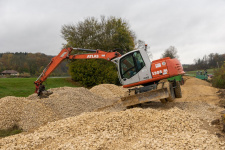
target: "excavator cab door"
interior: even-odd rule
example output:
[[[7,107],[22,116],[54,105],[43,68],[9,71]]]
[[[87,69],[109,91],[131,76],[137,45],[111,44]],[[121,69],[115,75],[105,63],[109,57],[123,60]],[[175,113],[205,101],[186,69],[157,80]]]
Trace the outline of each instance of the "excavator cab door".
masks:
[[[138,82],[144,80],[149,79],[151,78],[150,67],[150,61],[148,57],[146,52],[144,50],[142,51],[138,50],[134,50],[124,55],[117,60],[118,70],[118,76],[120,80],[121,84],[125,85]]]

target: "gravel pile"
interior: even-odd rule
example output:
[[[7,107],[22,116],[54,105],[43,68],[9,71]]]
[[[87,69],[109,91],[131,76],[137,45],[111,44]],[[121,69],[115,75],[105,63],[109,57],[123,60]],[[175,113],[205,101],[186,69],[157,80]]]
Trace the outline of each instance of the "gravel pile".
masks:
[[[18,125],[18,121],[19,122],[21,117],[20,117],[22,113],[23,105],[25,102],[25,98],[20,98],[9,96],[10,97],[5,97],[1,99],[0,100],[0,129],[5,129],[12,128],[14,125]]]
[[[50,89],[54,93],[48,97],[50,98],[38,99],[37,94],[33,94],[26,98],[20,98],[11,96],[0,99],[0,129],[7,129],[12,127],[16,125],[25,131],[42,126],[48,122],[50,122],[69,117],[78,115],[84,112],[89,112],[101,107],[107,106],[112,104],[116,99],[105,99],[102,97],[92,93],[88,89],[84,88],[79,88],[63,87],[59,88]],[[107,90],[104,95],[108,95]],[[112,88],[118,86],[114,86],[110,89],[114,89]]]
[[[128,90],[126,89],[121,86],[117,86],[113,84],[101,84],[96,86],[95,86],[89,90],[91,91],[91,92],[102,97],[106,99],[113,98],[117,98],[124,97],[125,93]]]
[[[210,125],[211,121],[219,117],[221,108],[215,105],[219,101],[217,89],[210,87],[207,82],[194,78],[187,78],[185,83],[182,87],[183,98],[177,99],[171,103],[163,104],[159,101],[155,101],[150,103],[144,104],[139,108],[135,108],[117,112],[109,109],[104,109],[110,106],[121,97],[123,97],[126,90],[114,85],[106,84],[96,86],[89,90],[84,88],[71,88],[67,87],[51,89],[54,93],[48,98],[42,99],[38,99],[35,94],[25,98],[7,97],[0,99],[0,128],[7,127],[11,127],[15,124],[17,124],[25,129],[40,127],[31,133],[20,134],[0,139],[0,149],[214,149],[225,149],[225,142],[223,138],[219,138],[215,133],[214,126]],[[90,112],[98,108],[104,108],[99,112]]]
[[[44,105],[35,101],[31,101],[26,99],[27,98],[21,98],[10,96],[9,97],[5,97],[1,99],[0,100],[0,129],[6,129],[11,128],[16,125],[17,126],[22,129],[26,131],[32,128],[40,127],[41,125],[45,124],[50,121],[54,121],[59,119],[58,118],[56,114]]]
[[[49,96],[49,98],[38,100],[38,102],[40,102],[44,104],[58,114],[61,118],[65,118],[78,115],[82,113],[83,112],[89,112],[100,107],[104,107],[104,106],[112,104],[112,101],[108,99],[105,99],[99,96],[95,95],[87,89],[85,88],[75,88],[67,87],[64,87],[60,88],[50,89],[53,93],[53,94]]]
[[[0,140],[0,148],[3,149],[59,149],[225,149],[224,141],[219,141],[217,136],[209,133],[205,130],[200,128],[202,122],[192,114],[176,107],[174,107],[168,110],[144,109],[136,108],[120,112],[106,112],[84,113],[78,116],[53,122],[41,127],[33,133],[25,134],[21,134],[5,138]]]

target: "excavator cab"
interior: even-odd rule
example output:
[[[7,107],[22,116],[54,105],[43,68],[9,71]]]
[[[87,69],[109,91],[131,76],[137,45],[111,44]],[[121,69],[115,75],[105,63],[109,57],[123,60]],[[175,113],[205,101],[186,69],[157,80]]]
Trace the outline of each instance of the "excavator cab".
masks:
[[[150,71],[151,67],[151,63],[148,56],[146,51],[144,50],[134,50],[118,58],[115,58],[112,62],[116,63],[118,70],[118,76],[120,81],[122,85],[125,85],[134,83],[139,82],[143,80],[150,79],[152,78]]]

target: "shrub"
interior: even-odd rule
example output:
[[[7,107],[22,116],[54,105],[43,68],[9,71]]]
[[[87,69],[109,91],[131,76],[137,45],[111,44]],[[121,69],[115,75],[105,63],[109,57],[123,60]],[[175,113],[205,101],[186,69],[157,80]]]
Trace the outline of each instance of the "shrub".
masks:
[[[72,62],[71,63],[69,67],[70,73],[72,77],[73,80],[80,83],[86,87],[91,87],[100,84],[108,83],[115,84],[119,84],[118,76],[117,75],[117,71],[115,66],[116,65],[111,62],[109,62],[105,60],[76,60]]]
[[[220,88],[224,88],[225,90],[225,66],[224,64],[221,68],[214,70],[214,76],[212,80],[212,85],[215,87]]]

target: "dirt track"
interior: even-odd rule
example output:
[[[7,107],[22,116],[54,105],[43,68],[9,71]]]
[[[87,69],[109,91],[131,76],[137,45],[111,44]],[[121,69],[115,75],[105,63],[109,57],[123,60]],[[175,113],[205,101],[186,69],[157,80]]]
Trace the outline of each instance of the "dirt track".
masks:
[[[85,92],[86,99],[82,99],[86,101],[79,105],[82,109],[75,107],[78,114],[70,113],[72,108],[68,111],[64,110],[67,106],[59,107],[57,104],[63,105],[63,102],[55,102],[54,105],[47,98],[44,103],[33,99],[32,102],[44,105],[48,111],[54,112],[51,118],[57,116],[55,120],[62,118],[71,117],[64,119],[49,123],[33,131],[0,139],[0,148],[4,149],[8,148],[13,149],[19,148],[32,149],[55,149],[59,148],[66,149],[225,149],[225,145],[224,134],[220,132],[219,125],[211,125],[211,121],[220,118],[219,112],[224,109],[217,106],[219,99],[216,92],[219,90],[209,86],[207,82],[194,78],[189,78],[182,87],[183,98],[177,99],[172,103],[162,104],[159,102],[154,102],[143,105],[139,108],[128,109],[127,111],[89,112],[96,107],[101,107],[111,103],[112,101],[116,101],[123,94],[115,95],[115,91],[120,89],[116,87],[113,91],[110,85],[97,87],[89,91],[95,91],[94,94],[83,88],[80,92]],[[96,106],[95,103],[89,104],[88,93],[93,99],[97,99],[102,102]],[[77,95],[73,95],[66,97],[62,95],[61,99],[70,99],[65,102],[70,103]],[[0,107],[12,100],[0,99]],[[86,113],[79,114],[85,107],[91,107],[91,109],[86,109]],[[62,109],[61,115],[54,113],[56,108],[58,110]],[[51,99],[59,100],[57,95],[52,95]],[[102,94],[105,93],[111,94],[111,98],[107,99],[107,94]],[[25,111],[18,109],[19,115]],[[14,123],[22,121],[14,119]],[[62,115],[65,111],[68,116]],[[27,102],[32,100],[22,99]],[[73,92],[73,88],[69,90],[71,92]],[[32,116],[35,112],[30,112]],[[77,97],[77,101],[81,100]],[[63,93],[63,88],[60,92]],[[66,94],[64,90],[64,95]]]

